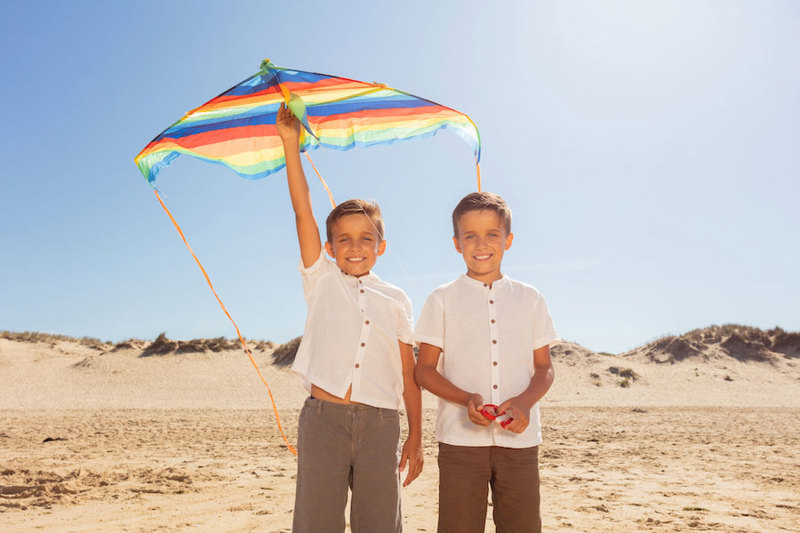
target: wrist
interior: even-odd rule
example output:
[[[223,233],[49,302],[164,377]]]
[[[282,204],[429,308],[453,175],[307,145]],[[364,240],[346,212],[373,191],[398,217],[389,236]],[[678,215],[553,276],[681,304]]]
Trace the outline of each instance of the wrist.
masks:
[[[283,146],[285,152],[295,151],[299,151],[299,138],[281,138]]]
[[[415,441],[421,442],[422,438],[422,432],[421,428],[417,430],[415,430],[409,429],[408,435],[406,439],[406,441],[414,442]]]
[[[524,394],[517,397],[518,401],[521,405],[523,407],[529,410],[536,404],[538,400],[536,399],[534,395],[530,394]]]

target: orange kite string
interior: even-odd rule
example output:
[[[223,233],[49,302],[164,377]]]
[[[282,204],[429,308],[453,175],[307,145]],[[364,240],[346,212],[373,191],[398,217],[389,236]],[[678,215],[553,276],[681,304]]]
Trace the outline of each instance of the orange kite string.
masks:
[[[312,167],[328,194],[332,208],[332,209],[336,209],[336,204],[334,200],[331,192],[327,184],[318,171],[313,161],[309,156],[308,152],[304,152],[305,155]]]
[[[235,327],[238,337],[250,360],[268,391],[275,415],[278,428],[282,437],[288,448],[296,456],[297,452],[289,442],[282,428],[278,411],[273,395],[269,386],[262,374],[243,338],[237,325],[227,310],[216,292],[206,271],[193,251],[188,242],[181,228],[162,200],[157,190],[154,190],[159,203],[169,217],[178,232],[184,243],[202,272],[207,282],[223,311]]]

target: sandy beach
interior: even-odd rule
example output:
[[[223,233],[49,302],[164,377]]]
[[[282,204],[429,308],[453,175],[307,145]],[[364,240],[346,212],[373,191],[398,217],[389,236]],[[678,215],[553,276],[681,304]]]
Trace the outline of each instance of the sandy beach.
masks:
[[[4,532],[291,531],[295,461],[278,434],[267,392],[244,353],[236,349],[190,351],[143,355],[148,343],[112,345],[67,339],[34,340],[8,334],[0,340],[0,527]],[[688,531],[763,532],[800,530],[800,347],[794,337],[774,333],[707,329],[679,338],[662,339],[623,355],[601,355],[567,342],[554,349],[556,384],[541,405],[544,439],[541,449],[542,511],[545,531]],[[435,532],[437,511],[436,443],[434,434],[435,400],[426,392],[424,420],[426,465],[421,477],[403,492],[404,530]],[[294,443],[298,411],[306,394],[287,369],[272,364],[272,348],[263,344],[253,353],[276,398],[285,432]]]

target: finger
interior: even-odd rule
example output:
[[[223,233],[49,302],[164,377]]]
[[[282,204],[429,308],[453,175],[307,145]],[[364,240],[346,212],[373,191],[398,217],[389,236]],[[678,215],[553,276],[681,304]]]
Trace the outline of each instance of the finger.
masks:
[[[404,481],[403,486],[407,486],[417,478],[421,474],[423,461],[418,459],[413,461],[408,473]]]
[[[400,472],[404,471],[408,461],[408,453],[404,448],[402,452],[400,461],[399,466],[399,470]]]
[[[404,483],[404,487],[410,485],[413,481],[419,477],[420,473],[419,469],[412,474],[410,472]]]
[[[522,433],[526,428],[528,424],[525,420],[515,420],[506,428],[516,433]]]

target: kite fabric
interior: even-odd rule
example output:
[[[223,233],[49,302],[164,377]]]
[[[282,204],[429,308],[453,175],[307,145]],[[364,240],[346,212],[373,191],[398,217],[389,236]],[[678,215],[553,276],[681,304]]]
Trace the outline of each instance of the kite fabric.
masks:
[[[301,152],[321,147],[344,150],[431,136],[441,129],[449,129],[461,137],[472,148],[477,166],[480,160],[480,137],[476,126],[467,115],[436,103],[377,83],[367,83],[346,78],[277,67],[265,59],[258,73],[190,112],[151,141],[135,158],[135,162],[149,183],[154,187],[159,172],[181,154],[227,166],[244,178],[259,180],[285,167],[283,148],[275,126],[277,112],[281,103],[285,103],[303,124],[305,131],[301,138]]]

